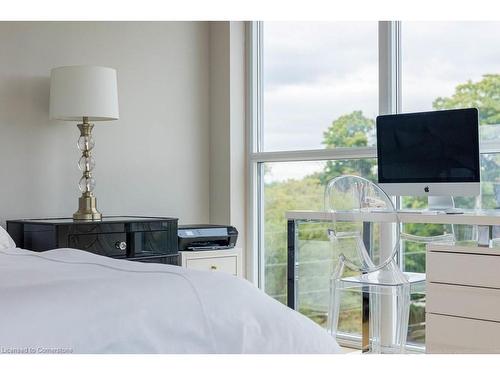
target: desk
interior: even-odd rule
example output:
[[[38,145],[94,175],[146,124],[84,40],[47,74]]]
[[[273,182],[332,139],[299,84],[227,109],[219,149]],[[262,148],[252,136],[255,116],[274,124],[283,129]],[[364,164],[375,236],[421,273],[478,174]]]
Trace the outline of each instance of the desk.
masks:
[[[406,210],[398,212],[398,217],[401,223],[449,224],[455,224],[476,225],[493,226],[500,225],[500,210],[464,210],[464,214],[452,214],[438,213],[431,211],[413,211]],[[364,221],[383,222],[391,222],[394,215],[389,213],[375,211],[355,214],[349,213],[334,213],[323,211],[287,211],[286,216],[287,220],[320,221],[331,221],[342,220],[347,221],[352,220],[356,215],[356,219],[360,218]]]
[[[352,220],[368,222],[394,222],[394,214],[381,212],[366,212],[354,214],[350,213],[339,213],[335,214],[323,211],[289,211],[286,213],[287,225],[287,305],[291,308],[296,309],[297,305],[297,275],[298,259],[297,250],[298,238],[297,227],[299,222],[313,222],[352,221]],[[412,212],[407,210],[397,213],[400,223],[458,224],[469,225],[476,225],[487,230],[488,237],[491,236],[493,226],[500,226],[500,210],[464,210],[464,214],[450,214],[421,211],[416,211]],[[367,313],[363,310],[363,315]]]

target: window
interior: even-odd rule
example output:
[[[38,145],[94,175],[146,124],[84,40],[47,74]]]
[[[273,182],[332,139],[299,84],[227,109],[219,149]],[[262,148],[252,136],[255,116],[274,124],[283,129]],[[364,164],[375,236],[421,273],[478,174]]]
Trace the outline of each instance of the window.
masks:
[[[341,175],[345,170],[376,181],[376,168],[375,159],[366,159],[317,161],[283,162],[266,162],[261,164],[264,170],[263,203],[263,224],[262,229],[264,236],[263,244],[264,252],[264,290],[273,297],[286,304],[287,268],[287,228],[285,216],[286,211],[293,210],[322,210],[324,205],[324,193],[325,183],[332,178]],[[327,254],[330,250],[330,245],[326,238],[326,227],[316,224],[300,230],[301,239],[299,257],[304,261],[300,264],[312,264],[319,269],[314,272],[312,267],[298,269],[301,273],[300,282],[308,287],[301,288],[301,298],[299,302],[311,310],[326,312],[323,300],[321,307],[306,305],[311,291],[328,290],[328,282],[331,272],[330,261]],[[312,275],[316,282],[306,280]],[[328,296],[323,292],[323,298]]]
[[[265,22],[263,29],[263,80],[264,84],[263,101],[263,151],[308,150],[332,147],[361,147],[374,144],[373,130],[368,138],[346,137],[335,139],[324,135],[333,121],[343,121],[346,131],[356,131],[357,120],[361,118],[374,119],[378,113],[378,69],[377,22]]]
[[[297,209],[322,210],[325,183],[335,176],[351,172],[376,181],[375,138],[375,121],[379,106],[378,73],[378,22],[266,22],[253,25],[255,56],[254,65],[254,90],[255,120],[254,145],[251,157],[254,175],[256,228],[260,255],[260,285],[269,295],[286,304],[287,294],[287,240],[285,211]],[[304,241],[301,245],[299,310],[320,324],[326,323],[327,297],[332,262],[329,242],[325,241],[326,225],[318,224],[303,231]],[[346,306],[346,317],[341,323],[344,330],[350,333],[360,333],[360,302],[354,296]],[[311,269],[317,269],[311,278]]]
[[[482,191],[480,199],[456,197],[457,206],[468,207],[498,208],[500,203],[500,50],[494,38],[500,30],[500,22],[391,22],[269,23],[252,23],[252,81],[251,102],[252,146],[250,154],[252,189],[252,213],[260,286],[268,293],[282,302],[286,302],[286,238],[285,211],[295,209],[322,209],[324,183],[336,175],[350,173],[376,180],[375,117],[379,112],[392,113],[475,106],[479,108],[480,120]],[[324,284],[328,277],[328,258],[322,230],[310,225],[304,233],[302,269],[299,269],[301,294],[298,309],[322,325],[325,319]],[[402,248],[400,263],[408,271],[425,272],[425,247],[407,243]],[[413,342],[423,343],[424,301],[414,301],[411,310],[409,339]],[[402,228],[407,232],[424,235],[437,234],[450,229],[434,225],[412,224]],[[347,333],[359,333],[359,315],[353,312],[357,302],[353,299],[353,309],[340,324]],[[400,204],[405,207],[422,207],[427,203],[423,197],[402,197]],[[470,228],[464,226],[453,230],[465,239],[470,235]],[[315,241],[317,252],[309,251],[306,241]]]

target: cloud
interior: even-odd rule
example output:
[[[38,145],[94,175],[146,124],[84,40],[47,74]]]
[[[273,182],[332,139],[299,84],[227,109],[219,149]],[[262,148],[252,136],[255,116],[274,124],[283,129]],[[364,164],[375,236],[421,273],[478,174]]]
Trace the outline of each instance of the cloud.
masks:
[[[375,118],[378,112],[378,71],[375,65],[340,78],[333,76],[325,76],[322,81],[307,83],[282,85],[278,88],[264,91],[264,110],[265,148],[273,150],[308,149],[322,148],[323,132],[329,127],[333,120],[340,116],[356,110],[363,110],[365,116]]]
[[[378,51],[377,46],[377,22],[271,22],[264,24],[264,61],[265,69],[264,76],[266,87],[271,90],[277,85],[295,83],[293,84],[310,83],[322,80],[325,75],[337,77],[342,77],[349,73],[352,65],[359,66],[359,63],[371,65],[377,62]],[[361,44],[366,48],[352,48],[353,44],[357,45]]]

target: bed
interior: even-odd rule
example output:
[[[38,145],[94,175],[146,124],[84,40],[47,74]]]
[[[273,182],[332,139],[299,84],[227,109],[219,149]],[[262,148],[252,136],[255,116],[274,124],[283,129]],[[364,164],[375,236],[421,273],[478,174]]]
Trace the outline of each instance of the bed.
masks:
[[[276,301],[245,280],[221,273],[197,271],[169,265],[133,262],[113,259],[74,249],[57,249],[39,253],[17,248],[6,232],[0,228],[0,306],[2,313],[0,324],[0,353],[339,353],[340,349],[336,342],[324,329],[304,316]]]

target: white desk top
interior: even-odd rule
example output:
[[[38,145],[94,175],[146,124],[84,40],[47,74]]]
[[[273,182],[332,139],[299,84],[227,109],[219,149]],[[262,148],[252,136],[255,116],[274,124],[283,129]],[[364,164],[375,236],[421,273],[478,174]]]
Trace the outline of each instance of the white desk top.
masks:
[[[431,243],[427,245],[427,252],[441,252],[448,253],[486,255],[496,256],[500,256],[500,248],[496,247],[482,247],[467,245],[461,245],[453,244],[453,245],[441,243]]]
[[[487,225],[500,225],[500,210],[464,210],[464,214],[450,214],[422,211],[413,211],[405,210],[398,213],[399,221],[405,223],[422,223],[445,224]],[[351,221],[356,220],[370,222],[394,222],[394,214],[381,212],[343,213],[334,214],[326,211],[288,211],[286,214],[286,220],[307,220],[330,221],[336,220],[343,221]]]

